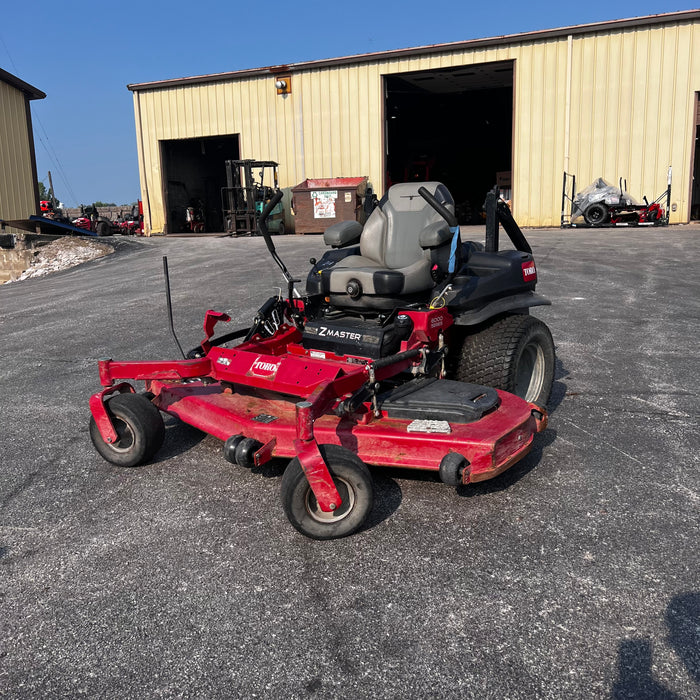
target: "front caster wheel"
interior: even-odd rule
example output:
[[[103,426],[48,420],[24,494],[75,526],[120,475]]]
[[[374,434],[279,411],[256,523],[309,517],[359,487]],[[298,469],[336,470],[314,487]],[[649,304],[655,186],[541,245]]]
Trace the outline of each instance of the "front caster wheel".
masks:
[[[292,525],[300,532],[310,538],[320,540],[339,538],[352,534],[361,527],[373,506],[373,486],[371,474],[365,464],[355,455],[345,448],[334,445],[320,445],[319,449],[327,465],[342,501],[341,505],[333,512],[325,512],[321,510],[305,476],[300,461],[295,457],[287,466],[282,479],[281,494],[284,511]]]
[[[145,395],[128,393],[115,395],[105,404],[118,436],[118,440],[110,444],[103,439],[97,427],[94,417],[90,420],[90,437],[98,453],[107,461],[118,466],[133,467],[145,462],[153,456],[163,443],[165,431],[161,414]]]

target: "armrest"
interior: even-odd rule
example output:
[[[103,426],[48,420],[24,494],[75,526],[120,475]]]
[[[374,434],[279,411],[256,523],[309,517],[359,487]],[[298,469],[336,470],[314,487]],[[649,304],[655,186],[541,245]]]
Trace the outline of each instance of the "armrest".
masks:
[[[342,221],[329,226],[325,231],[323,236],[325,244],[335,248],[341,248],[358,243],[363,229],[362,225],[356,221]]]
[[[439,221],[428,225],[421,231],[419,239],[419,244],[423,249],[439,247],[451,241],[453,235],[447,223],[443,221]]]

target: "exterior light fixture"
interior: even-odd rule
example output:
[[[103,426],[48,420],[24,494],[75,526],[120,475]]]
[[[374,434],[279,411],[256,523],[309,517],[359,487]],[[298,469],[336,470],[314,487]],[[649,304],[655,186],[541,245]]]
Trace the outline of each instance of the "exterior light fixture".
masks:
[[[291,94],[291,75],[282,75],[280,76],[276,76],[275,81],[275,85],[278,95],[284,95]]]

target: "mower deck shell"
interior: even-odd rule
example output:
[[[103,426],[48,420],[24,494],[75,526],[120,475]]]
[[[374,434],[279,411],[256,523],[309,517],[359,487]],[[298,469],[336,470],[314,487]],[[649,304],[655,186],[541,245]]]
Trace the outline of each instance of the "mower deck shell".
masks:
[[[333,414],[326,414],[315,419],[313,433],[318,444],[335,444],[349,449],[367,464],[438,471],[442,459],[450,452],[458,452],[468,460],[470,466],[464,477],[464,484],[492,478],[517,462],[529,452],[535,433],[546,427],[546,416],[541,409],[513,395],[499,391],[500,406],[476,421],[464,424],[449,423],[449,433],[408,432],[409,420],[388,418],[384,412],[377,419],[367,405],[350,417],[341,418]],[[148,389],[155,394],[154,403],[159,409],[193,426],[222,440],[238,434],[253,438],[267,448],[265,457],[291,458],[297,455],[296,399],[291,397],[267,396],[241,388],[199,382],[179,383],[155,381],[148,382]]]

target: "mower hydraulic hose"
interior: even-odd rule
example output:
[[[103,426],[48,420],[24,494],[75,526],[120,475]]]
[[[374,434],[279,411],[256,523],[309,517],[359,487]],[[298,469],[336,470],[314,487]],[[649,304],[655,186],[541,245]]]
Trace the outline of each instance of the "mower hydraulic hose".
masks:
[[[375,371],[402,361],[416,357],[420,354],[420,349],[413,349],[379,359],[371,363]]]

